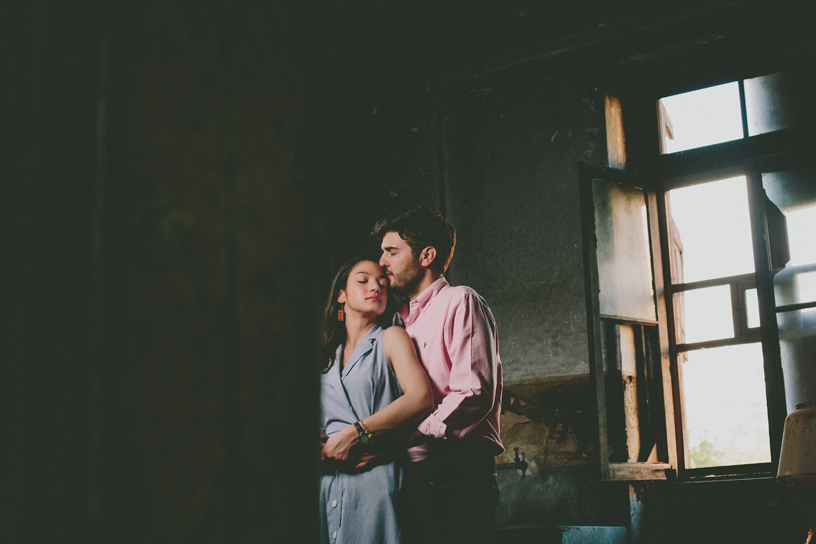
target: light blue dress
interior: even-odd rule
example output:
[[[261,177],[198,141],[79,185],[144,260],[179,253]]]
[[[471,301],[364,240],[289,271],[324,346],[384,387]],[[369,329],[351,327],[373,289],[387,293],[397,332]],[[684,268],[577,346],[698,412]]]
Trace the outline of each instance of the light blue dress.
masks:
[[[402,484],[402,470],[397,462],[377,466],[366,472],[355,474],[337,473],[323,476],[321,482],[321,542],[328,544],[397,544],[401,542],[400,531],[397,521],[399,491]],[[357,421],[366,418],[388,405],[402,394],[396,375],[387,359],[382,341],[383,329],[376,324],[360,342],[344,368],[341,364],[343,345],[338,347],[334,364],[328,372],[322,375],[321,398],[321,424],[328,437]]]

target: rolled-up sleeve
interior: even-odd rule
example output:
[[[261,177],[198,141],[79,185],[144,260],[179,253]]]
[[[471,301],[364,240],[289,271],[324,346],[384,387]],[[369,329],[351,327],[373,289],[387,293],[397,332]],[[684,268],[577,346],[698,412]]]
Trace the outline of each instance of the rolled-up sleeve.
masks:
[[[419,424],[418,430],[428,436],[439,438],[463,438],[485,418],[493,407],[496,393],[497,365],[496,326],[491,312],[482,299],[469,291],[449,309],[448,318],[444,324],[443,336],[450,367],[450,378],[446,394],[435,410]]]

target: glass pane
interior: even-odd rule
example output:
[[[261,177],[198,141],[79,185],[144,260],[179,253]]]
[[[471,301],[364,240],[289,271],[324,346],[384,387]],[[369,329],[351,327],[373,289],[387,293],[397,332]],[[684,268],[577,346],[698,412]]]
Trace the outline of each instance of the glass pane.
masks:
[[[658,101],[660,118],[662,153],[667,154],[743,138],[738,82],[730,83],[663,98]]]
[[[679,246],[671,251],[675,260],[680,259],[681,263],[673,262],[673,268],[678,269],[682,283],[755,272],[754,265],[746,183],[744,176],[707,183],[669,191],[670,212],[673,224],[673,244]]]
[[[808,167],[793,170],[763,174],[763,182],[767,195],[785,215],[787,228],[787,235],[790,252],[790,259],[784,269],[776,274],[774,278],[776,305],[780,306],[799,303],[816,301],[816,224],[816,167]]]
[[[757,290],[754,288],[745,291],[745,299],[747,319],[747,324],[748,328],[757,328],[760,326],[760,322]]]
[[[683,365],[686,422],[690,455],[689,468],[705,467],[770,462],[770,450],[762,353],[761,345],[757,343],[687,352],[688,361]]]
[[[816,399],[816,308],[789,312],[784,312],[777,314],[780,338],[780,347],[786,394],[788,412],[792,412],[797,404],[811,401]]]
[[[811,95],[814,82],[808,82],[802,73],[785,72],[744,80],[748,130],[750,136],[810,123],[816,122],[816,107]]]
[[[816,301],[816,220],[816,169],[812,166],[793,170],[763,174],[763,182],[767,195],[785,215],[790,253],[790,260],[784,269],[774,276],[776,306],[782,306]],[[796,404],[816,400],[816,307],[797,311],[776,313],[780,337],[780,345],[788,411],[793,411]]]
[[[642,190],[620,186],[616,184],[600,180],[593,180],[593,195],[595,206],[595,218],[600,291],[600,314],[621,317],[637,320],[656,320],[645,195]]]
[[[683,308],[684,317],[676,313],[676,321],[678,329],[677,343],[690,343],[734,337],[734,333],[730,287],[729,285],[693,290],[675,294],[675,309]],[[686,339],[681,342],[681,338]]]

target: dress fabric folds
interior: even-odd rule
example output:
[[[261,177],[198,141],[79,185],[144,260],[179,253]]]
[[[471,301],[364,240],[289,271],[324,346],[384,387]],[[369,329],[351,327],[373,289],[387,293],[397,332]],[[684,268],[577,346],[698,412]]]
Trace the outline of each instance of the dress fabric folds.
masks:
[[[398,522],[399,492],[402,485],[402,469],[398,461],[377,466],[366,472],[355,474],[339,472],[322,476],[320,493],[321,515],[321,542],[328,544],[345,543],[399,544],[401,540]],[[339,346],[335,359],[336,363],[322,376],[321,393],[321,426],[329,437],[346,427],[377,412],[402,395],[396,375],[386,357],[382,341],[383,329],[376,324],[361,341],[345,366],[341,365],[343,345]]]

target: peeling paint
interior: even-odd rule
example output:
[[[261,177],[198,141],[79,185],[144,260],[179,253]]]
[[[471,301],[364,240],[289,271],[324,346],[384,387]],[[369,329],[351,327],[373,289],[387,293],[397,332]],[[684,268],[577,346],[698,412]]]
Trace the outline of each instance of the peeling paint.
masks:
[[[496,462],[500,464],[513,464],[516,447],[530,467],[580,465],[590,463],[595,451],[595,440],[591,417],[587,417],[592,399],[588,376],[582,375],[565,378],[550,378],[505,384],[503,410],[501,417],[501,436],[507,451]]]

